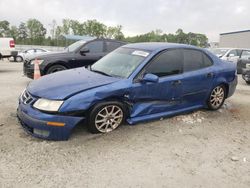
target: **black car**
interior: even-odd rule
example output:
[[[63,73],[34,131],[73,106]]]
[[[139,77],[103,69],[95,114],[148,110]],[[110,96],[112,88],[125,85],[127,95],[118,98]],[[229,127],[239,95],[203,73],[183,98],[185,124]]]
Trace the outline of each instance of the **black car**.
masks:
[[[237,72],[238,74],[242,74],[243,69],[250,68],[250,50],[243,50],[241,54],[240,58],[237,63]]]
[[[250,69],[243,69],[242,72],[242,78],[247,82],[245,83],[250,84]]]
[[[95,40],[83,41],[85,40],[78,41],[67,47],[64,51],[60,52],[47,53],[43,55],[34,56],[25,60],[23,66],[23,71],[26,76],[33,79],[34,71],[34,65],[35,61],[38,61],[40,70],[42,76],[44,75],[53,73],[59,71],[80,67],[87,67],[93,64],[98,60],[105,56],[107,54],[119,47],[124,45],[127,43],[119,41],[108,39],[93,39]]]

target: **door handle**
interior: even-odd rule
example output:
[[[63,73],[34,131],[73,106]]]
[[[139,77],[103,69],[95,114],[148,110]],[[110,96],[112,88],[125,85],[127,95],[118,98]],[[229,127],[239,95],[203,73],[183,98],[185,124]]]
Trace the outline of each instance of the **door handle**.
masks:
[[[205,76],[208,78],[213,78],[214,77],[214,73],[209,73]]]
[[[176,81],[172,81],[171,84],[175,86],[180,85],[182,83],[181,80],[174,80]]]

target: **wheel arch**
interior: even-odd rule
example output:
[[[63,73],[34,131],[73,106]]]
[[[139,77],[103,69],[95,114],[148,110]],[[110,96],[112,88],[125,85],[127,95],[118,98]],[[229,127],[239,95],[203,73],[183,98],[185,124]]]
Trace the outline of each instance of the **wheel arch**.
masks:
[[[114,101],[123,104],[125,112],[125,115],[126,117],[130,115],[130,106],[131,106],[129,102],[123,98],[117,96],[114,96],[110,97],[104,98],[98,101],[97,101],[90,106],[87,111],[88,114],[92,111],[95,106],[101,103],[106,103]]]
[[[70,68],[66,65],[66,62],[62,61],[55,61],[57,62],[52,62],[47,64],[44,69],[44,73],[47,74],[48,69],[52,67],[53,66],[57,65],[61,65],[68,69]]]
[[[229,89],[229,84],[225,82],[223,82],[218,85],[223,85],[225,87],[226,91],[225,90],[226,94],[225,92],[226,96],[227,99],[228,95]]]

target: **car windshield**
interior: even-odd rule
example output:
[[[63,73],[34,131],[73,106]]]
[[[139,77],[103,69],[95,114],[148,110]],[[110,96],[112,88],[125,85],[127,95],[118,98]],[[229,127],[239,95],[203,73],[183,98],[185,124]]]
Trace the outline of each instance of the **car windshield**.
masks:
[[[72,44],[65,48],[65,51],[72,52],[74,52],[76,50],[85,43],[87,42],[82,40],[80,41],[78,41]]]
[[[111,76],[115,77],[128,78],[138,66],[149,54],[149,52],[145,51],[127,48],[120,48],[116,50],[107,55],[103,58],[98,61],[91,67],[91,71],[97,72],[102,74]]]
[[[225,55],[228,50],[229,49],[222,49],[216,48],[218,49],[210,49],[210,51],[216,55],[216,56],[221,57]]]

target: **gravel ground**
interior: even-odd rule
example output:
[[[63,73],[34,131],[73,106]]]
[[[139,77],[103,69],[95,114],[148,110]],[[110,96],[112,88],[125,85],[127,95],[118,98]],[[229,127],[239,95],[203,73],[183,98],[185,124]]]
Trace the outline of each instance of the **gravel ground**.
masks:
[[[11,187],[151,187],[224,187],[229,188],[250,187],[250,88],[240,79],[235,95],[227,100],[223,108],[216,112],[201,110],[193,113],[141,124],[134,126],[122,126],[117,130],[111,133],[103,135],[95,135],[88,133],[84,126],[77,127],[68,141],[62,142],[46,141],[34,138],[26,134],[22,129],[16,119],[17,98],[30,80],[22,76],[22,64],[14,63],[0,62],[0,172],[0,188]]]

